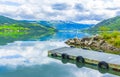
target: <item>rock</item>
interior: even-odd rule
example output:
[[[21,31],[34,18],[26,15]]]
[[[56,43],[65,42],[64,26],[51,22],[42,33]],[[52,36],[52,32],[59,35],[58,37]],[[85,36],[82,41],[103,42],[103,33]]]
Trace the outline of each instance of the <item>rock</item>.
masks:
[[[72,39],[74,40],[74,44],[75,44],[79,45],[81,42],[81,40],[77,38]]]
[[[93,41],[91,45],[89,46],[94,47],[98,47],[98,45],[96,41]]]
[[[91,38],[88,44],[89,47],[93,42],[93,38]]]
[[[92,38],[97,41],[98,40],[103,39],[99,36],[97,35]]]
[[[64,43],[68,44],[74,44],[76,42],[72,39],[70,39]]]
[[[81,44],[81,40],[77,40],[76,39],[75,44],[80,45]]]
[[[99,43],[101,46],[104,42],[105,44],[105,40],[100,40]]]
[[[108,44],[107,43],[103,43],[101,46],[102,49],[108,49]]]
[[[86,38],[81,39],[81,42],[88,41],[90,41],[91,38],[86,37]]]
[[[84,42],[87,47],[89,42],[90,41],[85,40],[85,42]]]
[[[115,52],[117,51],[120,52],[120,48],[117,48],[112,45],[108,43],[102,38],[99,36],[95,36],[93,37],[88,37],[90,38],[86,37],[81,39],[76,38],[72,39],[67,40],[69,41],[64,42],[69,45],[72,45],[77,46],[75,45],[82,47],[87,47],[92,49],[93,48],[97,49],[99,52],[99,50],[104,51],[108,51],[112,52],[110,51]]]

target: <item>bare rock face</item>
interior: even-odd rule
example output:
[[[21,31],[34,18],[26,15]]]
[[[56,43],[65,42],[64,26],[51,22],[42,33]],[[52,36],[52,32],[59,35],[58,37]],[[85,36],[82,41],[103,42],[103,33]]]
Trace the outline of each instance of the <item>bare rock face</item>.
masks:
[[[71,45],[83,47],[88,47],[92,49],[94,49],[97,50],[95,49],[100,50],[113,52],[120,52],[120,48],[117,48],[112,45],[108,43],[102,38],[98,36],[95,36],[91,37],[87,37],[80,39],[76,38],[67,40],[65,43],[69,45]]]
[[[69,45],[70,44],[74,44],[76,42],[72,39],[69,39],[69,40],[65,42],[65,43]]]

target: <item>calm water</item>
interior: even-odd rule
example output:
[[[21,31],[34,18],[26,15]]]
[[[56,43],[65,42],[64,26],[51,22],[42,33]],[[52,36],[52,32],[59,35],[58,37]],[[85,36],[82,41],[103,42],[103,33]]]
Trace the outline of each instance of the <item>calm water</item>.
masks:
[[[59,60],[54,59],[47,57],[47,51],[53,49],[61,47],[68,46],[63,42],[69,38],[72,38],[76,36],[76,33],[72,32],[59,32],[53,35],[47,35],[43,37],[38,37],[34,39],[27,39],[30,41],[17,41],[16,41],[2,45],[0,47],[0,77],[118,77],[109,73],[103,74],[96,70],[89,68],[85,67],[79,68],[74,64],[69,64],[71,63],[64,64]],[[87,36],[89,36],[89,34],[79,33],[77,36],[80,38]],[[3,42],[7,43],[4,41],[3,41]],[[29,40],[33,40],[31,41]]]

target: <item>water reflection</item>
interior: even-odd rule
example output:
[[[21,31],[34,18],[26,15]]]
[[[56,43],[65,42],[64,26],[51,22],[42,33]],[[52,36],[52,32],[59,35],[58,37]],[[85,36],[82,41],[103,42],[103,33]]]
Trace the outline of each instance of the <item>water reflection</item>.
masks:
[[[62,63],[65,64],[69,63],[77,65],[75,66],[79,68],[87,67],[93,69],[94,69],[105,75],[107,73],[114,74],[115,75],[119,75],[120,77],[120,75],[119,71],[116,71],[111,69],[107,70],[109,69],[104,69],[100,68],[102,69],[98,68],[98,65],[94,64],[86,63],[79,62],[75,60],[69,59],[63,59],[62,57],[58,56],[54,57],[56,56],[50,56],[49,54],[49,57],[56,59],[61,60]],[[110,74],[110,76],[111,76],[111,75]]]
[[[57,42],[45,41],[17,41],[13,43],[9,43],[8,45],[2,46],[0,48],[0,65],[17,65],[15,66],[20,65],[27,65],[25,66],[30,65],[41,64],[45,64],[49,63],[51,59],[47,57],[47,51],[50,49],[52,49],[60,47],[67,46],[63,43],[65,42],[61,42],[55,41]]]
[[[33,35],[27,36],[26,34],[23,38],[22,36],[16,38],[4,37],[4,40],[1,36],[0,40],[0,44],[7,44],[3,46],[0,46],[0,77],[36,77],[116,77],[116,76],[109,74],[103,74],[96,70],[95,70],[81,66],[81,68],[76,67],[76,65],[72,64],[67,61],[62,61],[47,57],[47,51],[53,49],[61,47],[67,46],[64,42],[63,40],[65,40],[69,38],[72,38],[76,36],[75,33],[64,33],[59,32],[59,33],[52,35],[48,35],[40,37],[40,35],[38,34],[31,36]],[[89,35],[83,33],[79,33],[78,36],[79,37],[81,38],[87,36]],[[25,41],[27,40],[34,40],[32,41]],[[15,41],[17,40],[23,40],[21,41]],[[36,40],[38,41],[33,41]],[[12,42],[14,43],[9,43]],[[14,41],[16,42],[13,42]]]
[[[0,77],[27,77],[25,76],[32,77],[95,77],[93,76],[100,77],[115,77],[114,75],[106,74],[102,74],[98,71],[88,68],[85,67],[77,68],[76,65],[68,63],[68,62],[64,64],[60,61],[52,58],[47,57],[47,51],[52,49],[61,47],[66,46],[68,46],[64,44],[64,41],[17,41],[13,43],[9,43],[9,44],[5,46],[1,46],[0,49]]]
[[[9,70],[9,72],[3,72],[1,73],[0,71],[0,76],[3,77],[17,77],[15,76],[20,77],[27,77],[25,76],[31,77],[94,77],[94,74],[98,74],[97,75],[96,77],[99,77],[103,75],[98,72],[94,71],[90,69],[85,68],[77,69],[74,65],[68,64],[69,65],[65,65],[58,63],[54,62],[52,63],[42,65],[38,65],[29,67],[19,67],[15,70]],[[89,76],[88,75],[89,73]]]
[[[49,40],[57,40],[61,41],[66,40],[70,38],[79,37],[77,38],[87,37],[91,35],[87,33],[84,33],[80,32],[76,34],[76,32],[58,32],[52,35],[45,36],[41,38],[40,37],[40,41]]]
[[[57,32],[52,34],[50,33],[41,33],[43,34],[34,32],[33,33],[23,34],[18,34],[14,35],[13,33],[13,35],[9,35],[9,33],[7,36],[3,34],[1,35],[0,36],[0,45],[6,45],[7,43],[11,43],[15,41],[26,41],[30,40],[37,41],[35,40],[39,41],[37,40],[41,41],[52,40],[57,40],[61,41],[66,40],[69,38],[73,38],[76,37],[76,32]],[[87,36],[89,36],[89,34],[85,33],[79,33],[78,32],[77,37],[81,38]]]
[[[42,33],[34,32],[30,32],[32,33],[22,34],[10,34],[9,36],[9,32],[7,35],[5,34],[6,35],[2,34],[0,36],[0,45],[6,45],[7,43],[11,43],[15,41],[22,41],[35,40],[40,40],[38,39],[46,36],[50,36],[54,34],[48,33]]]

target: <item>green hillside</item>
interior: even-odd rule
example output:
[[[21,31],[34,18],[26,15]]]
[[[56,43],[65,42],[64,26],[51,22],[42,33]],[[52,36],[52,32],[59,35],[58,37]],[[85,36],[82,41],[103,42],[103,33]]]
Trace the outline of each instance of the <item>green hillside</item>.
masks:
[[[8,18],[9,17],[0,16],[0,25],[5,24],[9,24],[18,23],[19,21]]]
[[[93,28],[89,29],[91,31],[100,31],[100,27],[104,27],[109,28],[109,31],[119,30],[120,32],[120,16],[118,16],[108,19],[104,20],[101,22],[95,25]]]
[[[16,29],[24,28],[24,29],[21,29],[24,30],[25,28],[26,31],[26,29],[33,32],[35,31],[39,31],[37,32],[42,31],[47,31],[54,30],[54,28],[50,27],[46,27],[42,25],[38,24],[25,22],[12,19],[7,17],[1,16],[0,17],[0,31],[2,28],[2,30],[6,29],[9,30],[7,29],[12,30],[14,26],[14,31],[16,27]],[[6,27],[5,28],[5,26],[6,26]],[[4,27],[4,28],[3,29],[3,27]],[[20,28],[18,28],[18,27],[19,27]]]

